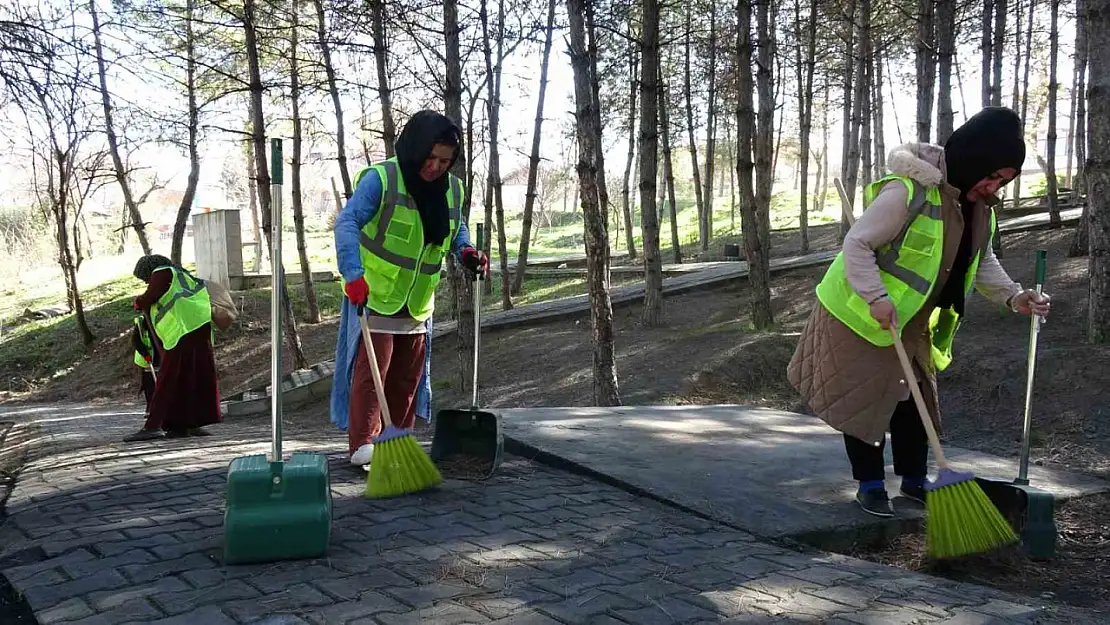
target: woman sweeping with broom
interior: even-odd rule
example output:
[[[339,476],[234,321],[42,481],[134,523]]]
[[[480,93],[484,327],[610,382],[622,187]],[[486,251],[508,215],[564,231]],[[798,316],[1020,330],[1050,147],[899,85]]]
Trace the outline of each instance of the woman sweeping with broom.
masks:
[[[788,368],[788,379],[819,418],[843,433],[853,477],[860,484],[855,498],[866,513],[882,517],[894,516],[885,485],[883,445],[890,430],[895,474],[901,477],[900,492],[906,498],[925,503],[927,490],[926,471],[929,445],[925,426],[908,385],[917,383],[931,426],[940,430],[936,374],[951,362],[954,333],[973,289],[1018,314],[1046,316],[1050,310],[1049,299],[1012,281],[993,253],[990,243],[997,229],[994,211],[997,191],[1017,175],[1026,157],[1020,117],[1010,109],[992,106],[975,115],[953,133],[944,147],[926,144],[907,144],[894,149],[887,160],[891,174],[863,189],[866,209],[845,237],[842,250],[817,288],[819,304],[814,307]],[[908,376],[893,345],[903,345],[914,375]]]
[[[468,270],[489,272],[487,255],[472,246],[461,212],[465,191],[460,180],[447,172],[458,156],[461,132],[446,116],[430,111],[420,111],[407,122],[396,143],[396,157],[373,165],[361,174],[354,193],[335,219],[335,236],[338,266],[344,278],[346,299],[342,308],[331,399],[331,421],[348,432],[350,463],[360,467],[371,463],[376,440],[382,432],[381,409],[377,391],[383,390],[390,419],[399,431],[412,429],[417,414],[430,418],[429,346],[436,288],[446,252],[456,253]],[[361,329],[360,315],[364,310],[369,320],[369,334],[383,389],[376,388]]]

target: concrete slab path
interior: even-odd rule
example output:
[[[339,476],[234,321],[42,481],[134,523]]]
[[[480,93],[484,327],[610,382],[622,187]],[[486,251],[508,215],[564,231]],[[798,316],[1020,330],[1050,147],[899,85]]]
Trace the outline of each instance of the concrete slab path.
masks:
[[[776,538],[820,534],[898,523],[863,514],[853,499],[857,483],[852,479],[841,435],[814,417],[767,409],[725,405],[721,406],[632,406],[612,408],[538,408],[503,410],[506,434],[523,454],[544,452],[760,536]],[[1031,483],[1062,498],[1110,490],[1109,482],[1052,469],[1031,467]],[[981,477],[1014,479],[1017,459],[1001,458],[948,446],[944,450],[954,464]],[[887,487],[901,518],[919,518],[923,512],[921,505],[897,497],[899,483],[889,463]]]
[[[266,450],[267,419],[244,419],[212,428],[214,436],[124,445],[115,436],[132,428],[137,418],[133,410],[84,412],[60,405],[21,415],[18,428],[29,428],[25,441],[64,435],[68,446],[40,445],[20,472],[0,529],[0,571],[33,608],[38,624],[294,625],[511,623],[515,625],[701,623],[825,623],[830,625],[919,623],[1004,624],[1051,623],[1078,625],[1100,623],[1101,615],[817,551],[795,552],[760,540],[752,535],[592,480],[512,456],[494,478],[484,482],[448,481],[441,490],[382,502],[361,498],[364,477],[340,458],[331,464],[334,507],[332,543],[327,559],[228,567],[220,563],[227,464],[236,456]],[[320,417],[320,427],[287,425],[287,448],[340,452],[346,440]],[[303,414],[297,423],[315,423]]]

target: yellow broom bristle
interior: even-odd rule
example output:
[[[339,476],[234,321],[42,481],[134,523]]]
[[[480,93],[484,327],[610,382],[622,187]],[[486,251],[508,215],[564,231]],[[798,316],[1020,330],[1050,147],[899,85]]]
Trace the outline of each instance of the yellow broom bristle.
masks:
[[[950,558],[988,551],[1017,541],[1017,537],[1006,520],[975,480],[971,479],[953,484],[928,492],[926,498],[928,516],[926,525],[927,551],[929,556],[935,558]]]
[[[411,434],[381,442],[377,446],[367,479],[365,496],[371,498],[387,498],[422,491],[442,484],[442,477],[438,469]]]

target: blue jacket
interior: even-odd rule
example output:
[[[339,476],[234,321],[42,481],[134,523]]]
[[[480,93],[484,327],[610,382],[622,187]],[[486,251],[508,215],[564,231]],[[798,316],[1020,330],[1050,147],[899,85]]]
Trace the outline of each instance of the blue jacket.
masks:
[[[383,191],[380,177],[376,175],[365,175],[349,200],[336,217],[334,231],[338,268],[345,283],[356,279],[364,274],[360,256],[360,233],[363,227],[372,220],[379,208]],[[341,296],[342,304],[336,350],[335,367],[330,402],[330,420],[342,430],[347,430],[351,380],[354,358],[361,346],[361,331],[356,308],[346,297]],[[430,421],[432,416],[430,374],[432,327],[432,318],[427,323],[425,367],[415,400],[417,416]],[[472,245],[465,222],[460,222],[458,231],[451,245],[451,252],[457,259],[461,250]]]

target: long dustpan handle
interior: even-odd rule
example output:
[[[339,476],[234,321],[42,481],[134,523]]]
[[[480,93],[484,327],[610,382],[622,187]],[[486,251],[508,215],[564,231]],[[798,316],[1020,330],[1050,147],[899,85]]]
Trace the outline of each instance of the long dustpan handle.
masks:
[[[1021,485],[1029,485],[1028,468],[1030,453],[1030,446],[1032,406],[1036,357],[1040,327],[1043,319],[1036,315],[1031,315],[1027,361],[1027,378],[1023,422],[1022,440],[1019,461],[1019,471],[1015,483]],[[1037,250],[1036,255],[1034,290],[1038,295],[1042,294],[1046,270],[1046,250]]]
[[[370,369],[382,416],[383,426],[393,424],[385,394],[380,371],[376,358],[376,354],[373,346],[367,311],[363,305],[358,308],[362,336]]]
[[[472,398],[471,407],[477,410],[479,403],[479,365],[480,343],[480,312],[482,297],[479,282],[482,278],[482,272],[479,271],[473,275],[473,293],[474,341],[473,359]],[[476,243],[479,250],[483,248],[484,232],[484,226],[479,222],[476,226]]]
[[[948,469],[949,465],[945,457],[931,418],[912,368],[910,361],[896,327],[892,325],[890,331],[899,360],[902,367],[906,382],[909,386],[933,452],[939,469]]]

